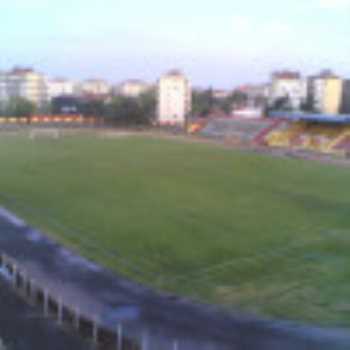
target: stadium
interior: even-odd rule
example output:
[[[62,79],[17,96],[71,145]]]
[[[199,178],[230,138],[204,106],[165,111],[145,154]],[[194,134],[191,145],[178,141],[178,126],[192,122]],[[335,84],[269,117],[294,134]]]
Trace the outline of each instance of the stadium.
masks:
[[[348,150],[348,120],[340,117],[338,121],[310,120],[284,115],[279,118],[254,120],[234,119],[214,119],[202,125],[193,136],[173,136],[157,130],[123,132],[91,127],[91,120],[85,123],[82,119],[67,118],[68,128],[62,128],[62,119],[34,118],[31,125],[22,121],[22,125],[3,121],[0,143],[1,176],[0,203],[59,242],[88,258],[126,277],[156,290],[264,317],[290,320],[308,324],[343,327],[349,325],[348,301],[349,289],[347,281],[349,261],[348,216],[349,200],[348,185],[349,167],[282,156],[275,157],[275,148],[315,151],[346,155]],[[29,137],[34,130],[59,127],[59,139],[38,131],[36,138]],[[108,250],[117,253],[113,260],[107,255]],[[80,127],[72,128],[75,122]],[[115,137],[105,137],[109,133]]]

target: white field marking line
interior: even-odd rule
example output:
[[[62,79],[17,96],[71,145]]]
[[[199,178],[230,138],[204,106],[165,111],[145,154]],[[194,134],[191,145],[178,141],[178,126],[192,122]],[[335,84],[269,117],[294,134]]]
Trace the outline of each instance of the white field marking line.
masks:
[[[193,281],[196,283],[204,284],[208,286],[210,286],[212,282],[213,278],[214,280],[216,276],[215,274],[210,274],[204,275],[199,276],[194,279],[190,280]],[[263,280],[268,278],[272,278],[271,275],[270,275],[263,278],[259,278],[259,282]],[[251,283],[248,281],[246,281],[242,283],[245,284]],[[292,268],[297,270],[298,266],[296,266]],[[236,270],[237,270],[235,266],[233,269]],[[289,271],[289,269],[282,271]],[[293,260],[297,260],[296,258]],[[292,259],[290,258],[289,258],[290,260]]]
[[[286,295],[295,293],[310,287],[310,282],[313,281],[319,281],[319,276],[316,274],[307,277],[306,276],[302,279],[297,282],[295,282],[295,287],[297,288],[288,288],[280,290],[279,292],[271,293],[265,297],[261,299],[260,305],[262,304],[266,305],[270,305],[280,298],[284,297]],[[312,298],[308,300],[309,305],[310,304],[314,304],[312,305],[315,306],[320,309],[323,309],[323,306],[318,303],[317,303],[315,299]]]
[[[95,253],[100,256],[118,264],[122,263],[124,266],[128,266],[129,270],[128,269],[125,271],[136,270],[136,269],[131,260],[122,256],[116,252],[108,250],[102,247],[100,247],[95,243],[97,242],[96,235],[89,234],[90,238],[86,239],[82,237],[86,237],[85,232],[79,229],[73,230],[68,227],[57,220],[51,217],[51,215],[45,215],[50,223],[64,231],[63,233],[67,240],[67,237],[71,238],[72,237],[76,238],[77,243],[70,242],[74,247],[74,245],[79,249],[79,245],[83,245],[83,249],[90,251],[90,248],[94,248]],[[26,226],[25,222],[20,219],[10,212],[3,208],[4,216],[6,215],[6,219],[16,225],[17,222],[18,227],[25,227]],[[159,274],[159,271],[153,270],[154,271],[142,272],[145,273],[152,274],[155,276]],[[18,207],[18,201],[8,196],[7,200],[12,201]],[[156,265],[150,260],[146,260],[146,258],[141,256],[145,261],[145,263]],[[28,212],[27,207],[22,203],[20,203],[19,206]],[[31,207],[30,214],[37,214],[35,209]],[[18,225],[23,222],[23,226]],[[139,273],[141,273],[140,269]],[[1,211],[0,214],[1,217]]]
[[[325,240],[326,239],[318,239],[316,240],[304,241],[305,244],[298,246],[296,245],[279,251],[274,254],[268,254],[257,257],[245,258],[241,258],[243,259],[238,262],[240,263],[244,262],[253,264],[257,264],[259,259],[263,260],[267,258],[273,259],[274,258],[283,256],[283,254],[299,248],[301,248],[309,244],[321,242]],[[234,260],[231,264],[231,262],[224,264],[226,265],[218,266],[214,271],[213,269],[205,272],[201,272],[201,274],[195,276],[190,280],[193,281],[202,281],[206,279],[210,279],[215,278],[215,272],[219,272],[230,266],[232,268],[236,270],[240,268],[242,268],[242,266],[232,266],[235,262]],[[266,260],[265,263],[266,265]]]
[[[319,280],[319,273],[322,272],[322,269],[320,270],[319,262],[315,262],[313,266],[308,266],[307,268],[300,266],[296,264],[291,266],[283,271],[283,273],[287,273],[296,271],[296,272],[304,275],[303,280],[306,283],[316,279]],[[195,295],[200,297],[200,291],[203,285],[213,289],[217,287],[217,282],[214,286],[209,279],[215,278],[215,274],[214,276],[207,275],[205,280],[204,278],[195,280],[201,284],[195,287],[193,286],[190,287],[190,292],[194,293]],[[266,275],[265,277],[257,279],[259,283],[264,282],[268,280],[271,280],[277,276],[271,275]],[[240,284],[239,286],[234,288],[241,288],[246,285],[250,284],[253,281],[247,280]],[[314,240],[309,242],[323,242],[323,238],[318,241]],[[315,263],[319,264],[316,267]],[[299,261],[296,258],[294,259]],[[199,294],[197,293],[199,290]]]
[[[280,255],[283,253],[292,249],[300,248],[308,244],[317,242],[322,241],[326,239],[326,237],[321,237],[323,238],[318,238],[313,240],[305,241],[298,241],[298,243],[294,242],[285,247],[275,250],[277,249],[270,250],[266,252],[259,254],[247,257],[235,258],[229,260],[222,263],[207,267],[197,271],[192,274],[184,275],[179,276],[172,279],[173,281],[182,280],[187,280],[191,278],[191,280],[198,278],[203,274],[208,274],[206,273],[211,272],[225,268],[241,261],[246,262],[251,262],[255,261],[255,262],[259,259],[264,258],[268,256],[272,256],[272,257]],[[316,230],[325,229],[323,228],[319,228]],[[308,229],[303,229],[304,231]]]
[[[287,272],[288,273],[300,269],[299,273],[304,274],[302,281],[304,288],[309,287],[311,281],[315,280],[319,281],[319,274],[316,272],[320,272],[318,266],[314,266],[306,268],[296,265],[290,267],[283,271],[283,273]],[[218,286],[216,282],[214,285],[210,281],[206,280],[200,280],[201,285],[197,285],[196,287],[192,286],[190,287],[189,291],[194,294],[197,298],[201,299],[201,291],[204,286],[214,289]],[[268,280],[273,280],[274,276],[268,275],[258,279],[258,283],[264,282]],[[245,287],[244,286],[248,285],[253,282],[250,280],[242,283],[238,286],[234,286],[232,287],[239,290]],[[224,287],[230,287],[228,284]],[[297,283],[301,284],[301,282]]]
[[[307,276],[304,276],[303,280],[306,281],[311,281],[312,279],[316,280],[315,279],[319,280],[319,275],[315,272],[319,272],[318,266],[314,266],[306,268],[295,265],[296,266],[291,266],[283,271],[284,273],[288,272],[293,272],[299,269],[301,274],[307,274]],[[273,278],[274,277],[270,275],[259,279],[258,281],[260,282],[264,282],[265,281]],[[247,281],[242,284],[243,285],[251,283]],[[305,283],[303,287],[306,287]]]
[[[307,269],[298,265],[293,265],[288,268],[284,270],[283,269],[283,273],[287,273],[299,270],[300,273],[304,274],[308,274],[308,276],[305,276],[304,279],[311,280],[310,276],[311,272],[315,272],[313,276],[315,280],[315,278],[319,279],[319,277],[316,273],[318,270],[317,271],[317,266],[308,267]],[[217,283],[216,282],[214,286],[212,283],[209,279],[214,277],[216,276],[206,276],[210,278],[205,280],[203,279],[197,280],[200,284],[213,288],[213,287],[217,287]],[[266,274],[267,275],[257,280],[259,283],[264,282],[267,280],[272,280],[275,276]],[[234,286],[234,287],[239,289],[251,283],[253,281],[251,280],[247,280],[242,283],[241,282],[239,286]],[[200,289],[200,285],[196,288],[191,288],[190,287],[191,291],[196,291],[196,289]],[[229,285],[225,286],[229,288]],[[295,260],[297,260],[296,257]]]

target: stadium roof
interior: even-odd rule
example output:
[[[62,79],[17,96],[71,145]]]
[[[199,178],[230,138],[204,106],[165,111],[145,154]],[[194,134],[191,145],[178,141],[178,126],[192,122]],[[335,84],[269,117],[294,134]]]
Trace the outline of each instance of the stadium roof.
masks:
[[[301,113],[285,112],[281,112],[275,111],[277,112],[271,112],[270,111],[269,116],[273,118],[282,118],[297,121],[315,122],[322,123],[345,124],[350,124],[350,115],[342,115],[320,114],[313,114]]]

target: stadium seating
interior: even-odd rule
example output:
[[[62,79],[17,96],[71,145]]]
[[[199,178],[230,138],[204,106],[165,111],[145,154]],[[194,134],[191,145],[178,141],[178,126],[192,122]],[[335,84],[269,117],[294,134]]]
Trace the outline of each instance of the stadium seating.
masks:
[[[347,128],[339,137],[335,139],[333,143],[329,146],[331,146],[331,149],[338,151],[350,152],[350,128]]]
[[[290,147],[299,145],[301,140],[300,141],[299,136],[303,130],[303,126],[299,124],[291,124],[285,121],[279,125],[269,133],[266,136],[265,140],[267,145],[273,147]]]
[[[350,126],[339,124],[322,124],[302,122],[289,122],[287,121],[283,124],[281,124],[265,136],[265,141],[268,146],[275,147],[282,147],[307,150],[325,153],[338,153],[350,150]]]
[[[191,134],[195,134],[199,132],[206,126],[208,122],[206,119],[207,118],[201,118],[196,120],[195,120],[189,123],[187,131]]]
[[[199,131],[200,135],[211,138],[230,139],[234,139],[240,142],[244,143],[248,142],[253,144],[258,135],[277,121],[265,119],[229,119],[217,118],[219,119],[214,119],[208,122],[204,128]]]

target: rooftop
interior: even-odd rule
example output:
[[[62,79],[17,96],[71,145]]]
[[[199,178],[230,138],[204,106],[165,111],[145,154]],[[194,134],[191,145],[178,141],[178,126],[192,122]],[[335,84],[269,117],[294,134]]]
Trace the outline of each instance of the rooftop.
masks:
[[[129,79],[121,83],[121,85],[130,84],[134,84],[147,85],[147,83],[141,80],[137,79]]]
[[[15,67],[8,73],[16,75],[22,75],[30,73],[34,73],[34,69],[33,69],[29,67]]]
[[[273,78],[276,79],[293,80],[297,79],[301,79],[301,75],[300,72],[294,71],[285,70],[283,71],[277,71],[273,73]]]
[[[175,76],[182,77],[184,76],[182,72],[180,72],[182,71],[177,69],[173,69],[169,71],[166,74],[166,76]]]

